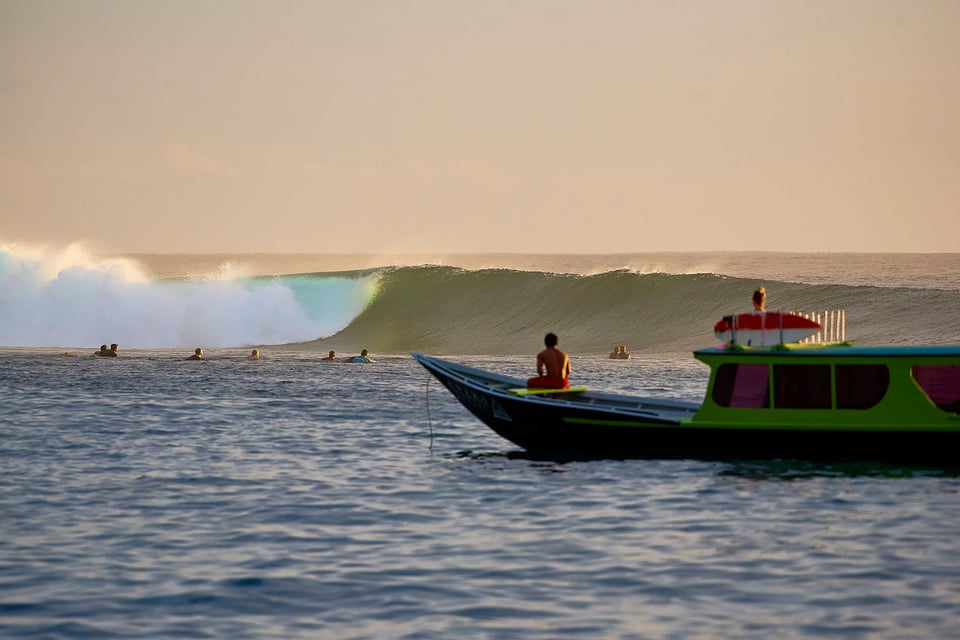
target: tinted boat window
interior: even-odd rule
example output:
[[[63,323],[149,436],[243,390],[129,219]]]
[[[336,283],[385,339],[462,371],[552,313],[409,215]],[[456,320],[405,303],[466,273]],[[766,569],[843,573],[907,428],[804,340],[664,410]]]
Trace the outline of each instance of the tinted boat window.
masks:
[[[760,408],[769,407],[768,370],[767,365],[740,364],[724,364],[717,368],[712,394],[714,402],[721,406],[739,408]]]
[[[953,413],[960,413],[960,365],[920,365],[912,367],[912,375],[926,395],[942,410]]]
[[[831,390],[830,369],[829,365],[774,365],[774,407],[778,409],[831,409]]]
[[[884,397],[889,385],[889,369],[884,365],[836,365],[835,369],[837,409],[866,409],[876,405]]]

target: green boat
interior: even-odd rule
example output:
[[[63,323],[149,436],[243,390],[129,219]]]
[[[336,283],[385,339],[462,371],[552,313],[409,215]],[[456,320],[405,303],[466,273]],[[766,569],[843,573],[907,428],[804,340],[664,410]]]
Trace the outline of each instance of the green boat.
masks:
[[[860,347],[843,344],[779,344],[765,348],[732,344],[695,351],[693,356],[710,367],[710,376],[702,404],[630,396],[580,388],[561,392],[523,392],[524,381],[421,354],[412,355],[472,413],[502,437],[530,452],[632,458],[760,459],[799,459],[819,461],[887,461],[960,465],[960,346],[915,346]]]

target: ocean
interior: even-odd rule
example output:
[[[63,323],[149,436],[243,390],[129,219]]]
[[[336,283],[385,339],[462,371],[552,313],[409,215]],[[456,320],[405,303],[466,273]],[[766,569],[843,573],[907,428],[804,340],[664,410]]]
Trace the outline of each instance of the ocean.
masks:
[[[553,330],[572,357],[574,381],[596,389],[700,401],[708,373],[689,351],[713,344],[712,325],[723,315],[747,309],[753,288],[766,286],[769,309],[846,310],[846,337],[856,344],[960,344],[960,254],[735,254],[342,256],[338,255],[179,255],[89,256],[75,249],[48,253],[6,246],[0,254],[0,573],[0,637],[9,638],[898,638],[960,638],[960,557],[955,531],[960,522],[960,473],[954,469],[868,464],[814,464],[798,460],[754,461],[562,460],[528,456],[478,422],[408,356],[416,350],[521,377],[531,374],[544,332]],[[369,348],[373,364],[320,361],[329,350],[351,356]],[[101,343],[119,343],[118,358],[89,357]],[[630,360],[609,360],[606,355],[620,343],[634,354]],[[206,360],[183,360],[201,346]]]

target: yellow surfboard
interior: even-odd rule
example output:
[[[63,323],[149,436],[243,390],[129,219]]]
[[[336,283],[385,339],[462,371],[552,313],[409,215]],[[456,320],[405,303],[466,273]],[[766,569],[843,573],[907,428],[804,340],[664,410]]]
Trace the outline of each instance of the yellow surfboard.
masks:
[[[587,387],[583,386],[577,386],[564,389],[540,388],[511,388],[507,390],[508,393],[519,396],[532,395],[563,394],[568,393],[581,393],[587,391]]]

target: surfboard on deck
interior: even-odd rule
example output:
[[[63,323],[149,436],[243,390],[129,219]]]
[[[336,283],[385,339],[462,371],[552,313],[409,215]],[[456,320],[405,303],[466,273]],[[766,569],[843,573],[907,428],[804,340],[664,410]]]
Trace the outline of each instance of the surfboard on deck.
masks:
[[[587,391],[587,387],[583,386],[577,386],[564,389],[542,388],[528,388],[524,387],[520,388],[511,388],[507,390],[508,394],[520,396],[531,395],[563,394],[568,393],[581,393]]]
[[[762,346],[798,342],[817,333],[822,328],[819,323],[794,313],[775,311],[755,312],[726,316],[714,326],[715,336],[725,343],[734,343],[743,345]]]

